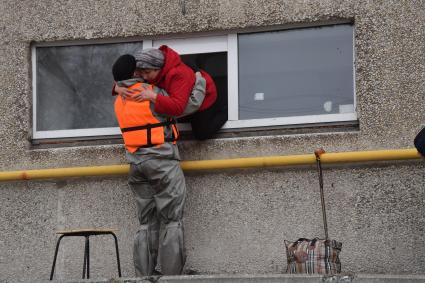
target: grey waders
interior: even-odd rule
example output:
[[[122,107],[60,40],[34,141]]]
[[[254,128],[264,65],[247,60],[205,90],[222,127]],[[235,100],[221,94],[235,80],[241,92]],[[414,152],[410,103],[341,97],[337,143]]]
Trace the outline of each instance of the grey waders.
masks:
[[[133,254],[136,273],[137,277],[152,275],[155,269],[158,259],[161,270],[161,273],[165,275],[176,275],[181,274],[185,261],[184,244],[182,220],[186,189],[184,176],[178,160],[162,159],[153,158],[138,164],[131,164],[130,168],[129,185],[133,192],[137,203],[137,213],[140,224],[140,227],[135,237]]]

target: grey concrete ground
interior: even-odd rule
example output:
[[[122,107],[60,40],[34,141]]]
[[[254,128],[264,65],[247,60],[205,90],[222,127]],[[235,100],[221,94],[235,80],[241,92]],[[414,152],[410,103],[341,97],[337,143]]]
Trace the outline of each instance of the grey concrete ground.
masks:
[[[150,282],[161,283],[177,283],[181,282],[202,283],[249,283],[253,282],[257,283],[420,283],[425,282],[425,275],[395,275],[363,274],[353,275],[355,274],[327,276],[317,275],[292,275],[280,274],[278,275],[228,275],[206,276],[171,276],[142,278],[111,279],[99,280],[91,280],[89,279],[71,282],[92,283],[99,283],[103,282],[110,283],[118,283],[122,282],[129,283],[146,283]]]

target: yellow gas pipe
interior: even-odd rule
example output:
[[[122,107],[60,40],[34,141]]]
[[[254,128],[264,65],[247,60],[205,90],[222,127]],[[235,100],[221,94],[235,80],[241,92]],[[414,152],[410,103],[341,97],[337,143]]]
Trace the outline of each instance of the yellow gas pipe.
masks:
[[[306,165],[315,163],[315,154],[277,156],[213,160],[189,161],[180,162],[184,171],[212,170],[221,169],[281,166],[302,165]],[[129,165],[111,165],[107,166],[76,167],[68,168],[44,169],[0,172],[0,181],[32,180],[35,179],[51,179],[71,177],[97,176],[106,175],[123,175],[128,173],[129,169]],[[394,150],[360,151],[356,152],[325,153],[321,155],[321,159],[322,163],[342,163],[363,162],[393,160],[403,160],[420,158],[416,149],[398,149]]]

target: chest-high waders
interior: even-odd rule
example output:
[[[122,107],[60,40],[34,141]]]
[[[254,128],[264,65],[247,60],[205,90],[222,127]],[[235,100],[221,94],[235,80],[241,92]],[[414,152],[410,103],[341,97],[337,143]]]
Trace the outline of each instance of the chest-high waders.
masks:
[[[129,180],[129,185],[133,192],[136,200],[138,218],[140,225],[134,241],[133,258],[137,277],[152,275],[155,270],[157,263],[159,263],[161,273],[165,275],[176,275],[181,274],[185,261],[184,245],[182,220],[186,189],[184,176],[178,158],[178,150],[174,142],[178,137],[178,132],[175,123],[172,119],[157,115],[153,110],[152,104],[148,101],[137,103],[130,100],[124,101],[118,96],[115,105],[115,112],[122,132],[125,145],[131,156]]]

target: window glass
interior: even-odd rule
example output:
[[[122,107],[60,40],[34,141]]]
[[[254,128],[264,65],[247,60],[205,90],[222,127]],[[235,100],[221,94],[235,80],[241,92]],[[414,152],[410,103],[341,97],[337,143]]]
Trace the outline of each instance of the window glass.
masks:
[[[353,52],[353,25],[336,25],[329,26],[247,34],[238,35],[239,82],[239,120],[250,119],[344,113],[354,113]]]
[[[113,106],[114,98],[111,94],[113,79],[111,70],[113,62],[122,54],[134,54],[136,49],[142,48],[142,42],[130,43],[101,44],[46,47],[36,47],[36,131],[46,131],[113,127],[117,126]]]
[[[190,66],[195,66],[201,69],[206,71],[213,79],[216,85],[218,98],[224,102],[219,105],[227,105],[228,86],[227,69],[227,52],[216,52],[214,53],[192,54],[185,55],[181,55],[182,61],[186,64]]]

